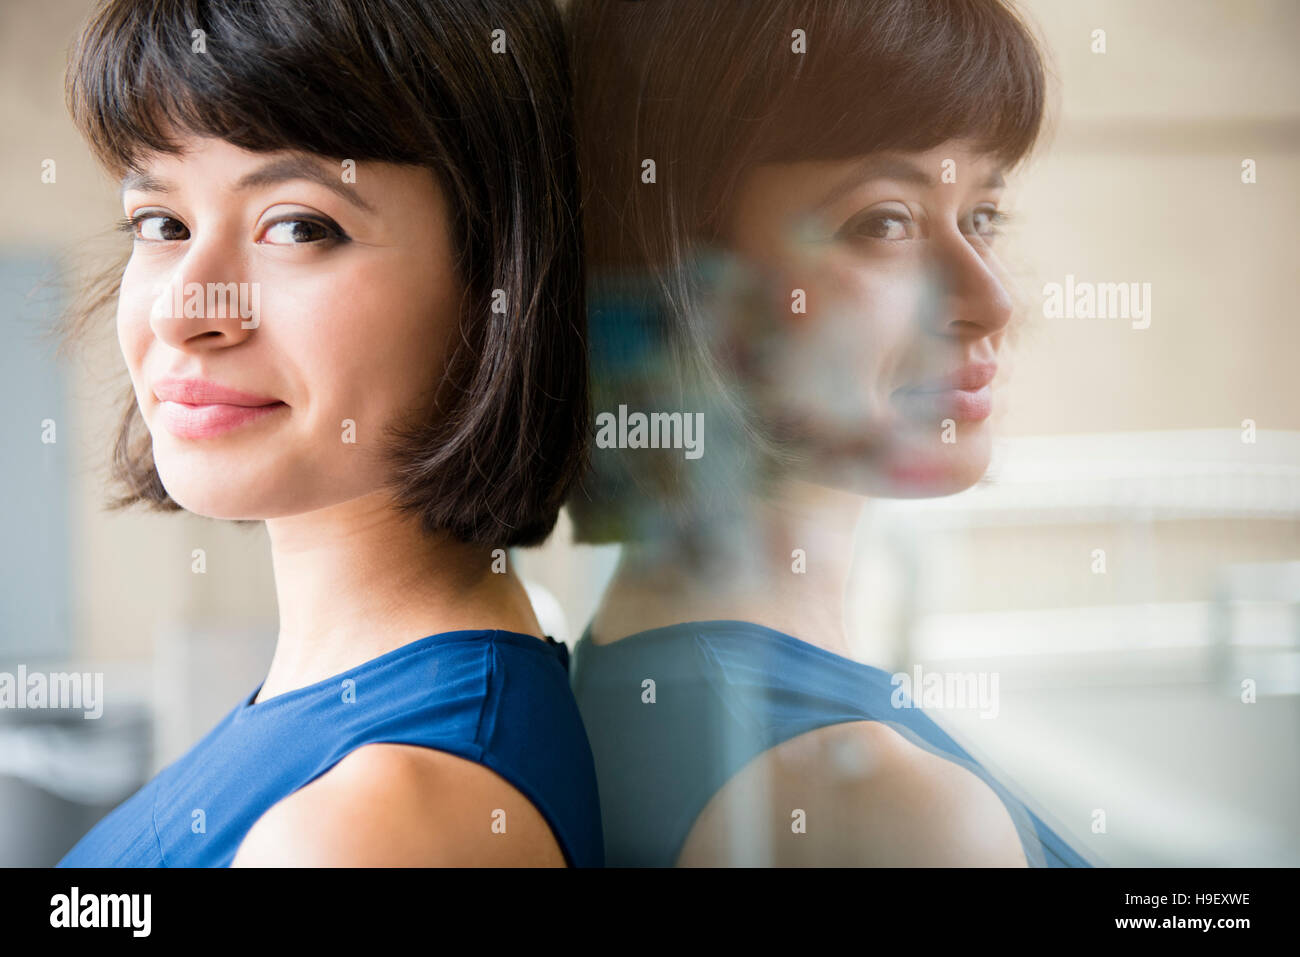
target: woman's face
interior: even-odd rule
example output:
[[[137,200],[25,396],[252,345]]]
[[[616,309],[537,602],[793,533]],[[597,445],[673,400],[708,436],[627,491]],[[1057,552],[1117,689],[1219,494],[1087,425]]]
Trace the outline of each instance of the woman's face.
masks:
[[[953,142],[924,153],[879,153],[846,162],[804,162],[758,166],[742,179],[725,236],[729,252],[738,256],[767,302],[737,318],[729,331],[728,351],[741,363],[748,388],[765,417],[781,421],[809,455],[808,473],[824,484],[875,494],[909,497],[950,494],[972,485],[987,469],[990,453],[991,384],[1013,304],[1009,285],[993,250],[1002,185],[998,161]]]
[[[221,140],[189,138],[182,154],[149,156],[143,174],[126,177],[123,206],[134,227],[134,249],[122,281],[117,320],[118,337],[142,414],[151,434],[156,468],[170,496],[187,510],[218,519],[263,519],[311,511],[380,489],[387,472],[377,453],[384,428],[429,406],[458,318],[461,289],[455,276],[446,205],[430,169],[382,164],[356,164],[354,177],[345,165],[308,154],[248,152]],[[238,396],[210,390],[200,382],[247,394]]]

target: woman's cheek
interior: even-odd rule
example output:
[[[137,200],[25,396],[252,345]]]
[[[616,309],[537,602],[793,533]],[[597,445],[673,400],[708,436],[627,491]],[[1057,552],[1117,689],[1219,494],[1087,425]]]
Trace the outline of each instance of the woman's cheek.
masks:
[[[129,282],[124,278],[120,291],[116,322],[117,338],[122,355],[133,380],[137,383],[152,334],[149,319],[153,296],[148,295],[148,286],[137,282]]]
[[[782,318],[786,327],[800,333],[813,333],[828,314],[838,313],[851,297],[854,281],[852,263],[835,247],[818,244],[790,248],[783,257],[762,264],[772,278],[769,287],[773,314]]]

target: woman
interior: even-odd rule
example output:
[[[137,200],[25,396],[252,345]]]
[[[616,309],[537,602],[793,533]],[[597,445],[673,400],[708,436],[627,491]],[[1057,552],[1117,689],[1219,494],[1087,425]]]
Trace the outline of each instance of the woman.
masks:
[[[1000,0],[854,0],[803,2],[609,4],[576,0],[569,12],[584,193],[596,422],[616,407],[628,435],[597,437],[592,476],[572,502],[582,539],[623,542],[621,563],[575,655],[573,682],[597,759],[608,864],[1080,865],[1088,863],[895,686],[888,671],[851,657],[842,615],[857,518],[868,498],[947,495],[972,485],[989,465],[992,382],[1014,313],[1009,283],[994,251],[1005,174],[1029,153],[1043,121],[1045,73],[1032,35]],[[661,415],[650,436],[636,435],[635,410]],[[695,435],[674,434],[674,412],[696,422]],[[883,664],[892,649],[870,651]]]
[[[503,549],[543,541],[584,458],[587,396],[575,175],[566,59],[558,17],[544,0],[421,3],[417,0],[327,0],[258,4],[114,0],[99,7],[79,38],[69,71],[69,105],[82,134],[108,169],[123,179],[124,225],[135,240],[116,298],[118,338],[133,386],[116,446],[115,471],[128,490],[121,500],[233,521],[265,521],[271,543],[281,626],[267,678],[189,751],[99,823],[62,859],[62,866],[430,865],[601,865],[602,843],[592,755],[568,684],[566,648],[543,634]]]

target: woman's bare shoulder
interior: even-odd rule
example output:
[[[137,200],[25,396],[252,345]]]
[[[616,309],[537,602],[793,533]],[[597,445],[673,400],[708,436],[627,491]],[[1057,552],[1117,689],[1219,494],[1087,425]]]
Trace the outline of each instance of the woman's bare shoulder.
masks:
[[[981,777],[962,765],[933,753],[879,721],[854,721],[823,727],[791,739],[755,757],[720,789],[696,820],[677,860],[683,866],[742,864],[880,866],[1027,866],[1018,834],[1005,805]]]
[[[381,743],[360,746],[314,781],[278,802],[253,825],[237,852],[233,866],[564,866],[563,854],[545,819],[531,802],[501,776],[474,761],[422,746]]]

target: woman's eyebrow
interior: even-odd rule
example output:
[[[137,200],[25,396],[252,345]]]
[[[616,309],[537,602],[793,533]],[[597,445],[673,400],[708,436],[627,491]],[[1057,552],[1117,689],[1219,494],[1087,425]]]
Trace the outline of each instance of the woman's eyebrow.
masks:
[[[290,156],[271,161],[241,177],[233,186],[233,191],[242,191],[297,179],[314,182],[330,190],[354,205],[368,212],[374,212],[373,207],[361,197],[357,191],[325,171],[313,160],[300,156]],[[170,183],[144,172],[132,171],[122,179],[121,194],[131,189],[165,193],[173,190]]]
[[[937,181],[926,169],[907,159],[895,156],[877,155],[868,157],[831,189],[816,205],[817,212],[824,210],[856,186],[873,179],[883,178],[915,184],[927,188],[933,188]],[[1005,187],[1005,181],[1000,167],[993,170],[979,187],[987,189]]]

